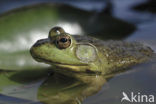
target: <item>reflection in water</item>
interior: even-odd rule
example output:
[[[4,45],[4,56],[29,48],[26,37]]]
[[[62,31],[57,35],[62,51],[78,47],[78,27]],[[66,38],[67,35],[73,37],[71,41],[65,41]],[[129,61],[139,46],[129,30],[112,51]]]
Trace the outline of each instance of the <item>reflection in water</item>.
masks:
[[[23,71],[11,72],[1,71],[0,76],[0,82],[1,84],[0,89],[0,93],[11,96],[12,100],[12,101],[16,101],[16,99],[22,99],[20,100],[21,102],[23,98],[24,99],[22,103],[22,104],[26,103],[27,104],[41,104],[39,103],[34,103],[37,102],[42,102],[42,104],[80,104],[84,99],[85,101],[84,104],[95,104],[99,101],[101,102],[100,104],[107,102],[107,104],[118,104],[122,103],[120,101],[122,96],[122,92],[125,91],[126,93],[132,91],[137,93],[138,91],[143,93],[146,94],[151,94],[155,95],[153,91],[154,91],[155,87],[155,83],[150,83],[155,81],[156,70],[155,72],[156,65],[155,67],[156,58],[155,57],[148,62],[140,65],[135,66],[129,69],[133,70],[133,72],[125,74],[120,74],[120,75],[113,78],[112,77],[116,75],[115,73],[111,75],[104,76],[100,75],[86,74],[75,73],[75,77],[73,78],[74,77],[65,76],[61,74],[51,72],[49,69],[44,69],[36,71],[37,70],[27,70]],[[101,90],[102,86],[108,82],[109,86],[109,87]],[[85,100],[90,95],[89,100]],[[6,103],[10,103],[10,99],[9,101],[5,101]],[[28,101],[30,102],[31,100],[31,103],[27,103]],[[93,95],[96,94],[95,96],[90,96]],[[127,83],[125,84],[122,83]],[[150,90],[149,88],[150,85]]]
[[[70,77],[65,76],[57,74],[58,75],[51,76],[40,86],[38,94],[38,99],[42,102],[46,104],[79,104],[79,102],[82,102],[86,97],[91,95],[99,91],[104,83],[106,82],[105,78],[103,76],[87,75],[81,75],[80,73],[79,77],[81,77],[81,80],[74,79]]]
[[[131,92],[135,92],[133,93],[136,94],[139,92],[142,94],[148,95],[152,95],[156,96],[155,89],[156,83],[156,57],[155,57],[151,59],[151,61],[138,65],[134,66],[129,69],[131,70],[117,75],[107,82],[107,87],[105,84],[102,88],[102,90],[101,90],[96,94],[87,98],[83,103],[84,104],[117,104],[121,104],[121,98],[123,97],[122,93],[123,91],[129,95]],[[131,104],[128,102],[123,102],[123,103],[127,104]],[[140,103],[143,104],[147,104],[145,101],[144,103]],[[136,103],[134,102],[134,104],[138,104]]]
[[[11,96],[16,98],[25,99],[35,102],[38,101],[42,102],[44,104],[80,104],[85,98],[94,94],[98,92],[106,81],[105,77],[100,75],[91,75],[76,73],[76,78],[68,77],[61,74],[50,74],[51,72],[41,69],[43,70],[38,70],[38,72],[31,70],[27,71],[8,72],[2,71],[0,74],[0,83],[4,85],[0,85],[0,92],[5,95]],[[35,72],[35,76],[33,73]]]

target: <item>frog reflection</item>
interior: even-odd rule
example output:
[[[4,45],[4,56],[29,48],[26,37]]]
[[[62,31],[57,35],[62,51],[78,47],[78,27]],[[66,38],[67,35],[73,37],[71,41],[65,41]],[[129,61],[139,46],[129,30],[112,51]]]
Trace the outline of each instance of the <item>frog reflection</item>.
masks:
[[[79,77],[81,77],[81,80],[79,80],[69,77],[59,74],[54,74],[54,75],[49,77],[40,87],[38,91],[38,98],[42,103],[47,104],[81,104],[81,103],[85,98],[98,92],[101,88],[104,83],[106,83],[106,78],[105,80],[104,76],[98,75],[87,75],[79,74]]]
[[[98,92],[101,88],[106,82],[106,77],[105,77],[101,75],[90,74],[78,73],[80,74],[75,73],[75,77],[71,77],[56,73],[51,72],[49,69],[42,69],[37,71],[35,70],[15,71],[8,72],[6,71],[0,73],[0,78],[4,80],[0,80],[0,83],[5,83],[6,85],[3,84],[0,88],[0,92],[4,94],[4,95],[11,96],[15,98],[26,99],[31,101],[27,101],[29,102],[38,102],[38,101],[44,104],[81,104],[81,103],[85,98]],[[33,91],[37,89],[37,92]],[[38,82],[40,83],[42,84],[38,84]],[[6,93],[5,89],[7,89]],[[110,77],[109,75],[107,78]]]

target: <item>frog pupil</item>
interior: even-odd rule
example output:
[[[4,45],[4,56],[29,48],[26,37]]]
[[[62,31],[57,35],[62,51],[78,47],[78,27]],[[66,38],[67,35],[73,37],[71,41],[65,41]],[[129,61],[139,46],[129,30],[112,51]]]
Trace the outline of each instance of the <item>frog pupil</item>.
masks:
[[[65,43],[66,41],[67,43],[67,39],[65,38],[61,38],[60,41],[61,42]]]

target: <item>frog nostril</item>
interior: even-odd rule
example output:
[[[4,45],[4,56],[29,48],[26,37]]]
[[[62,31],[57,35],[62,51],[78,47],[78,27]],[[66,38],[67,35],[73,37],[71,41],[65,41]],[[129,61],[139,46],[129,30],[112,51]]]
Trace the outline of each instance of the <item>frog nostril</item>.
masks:
[[[65,38],[61,38],[60,41],[61,42],[65,43],[66,41],[67,43],[67,39]]]

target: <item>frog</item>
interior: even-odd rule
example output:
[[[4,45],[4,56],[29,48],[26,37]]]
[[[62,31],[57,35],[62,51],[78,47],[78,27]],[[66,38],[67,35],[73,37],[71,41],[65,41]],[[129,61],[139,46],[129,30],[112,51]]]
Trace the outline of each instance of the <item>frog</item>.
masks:
[[[145,45],[138,42],[129,42],[122,40],[101,40],[94,37],[91,37],[87,35],[72,35],[66,32],[62,27],[58,26],[52,28],[49,32],[48,37],[44,39],[41,39],[34,43],[30,49],[30,53],[33,58],[34,59],[39,62],[45,63],[51,65],[53,71],[56,72],[69,76],[75,76],[75,73],[88,74],[94,74],[107,75],[125,70],[132,66],[148,61],[153,56],[154,52],[150,47]]]

